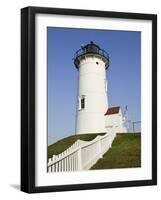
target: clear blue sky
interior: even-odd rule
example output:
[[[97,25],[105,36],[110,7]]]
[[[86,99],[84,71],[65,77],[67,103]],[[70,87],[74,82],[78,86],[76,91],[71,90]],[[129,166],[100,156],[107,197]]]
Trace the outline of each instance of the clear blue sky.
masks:
[[[129,118],[135,121],[141,120],[141,68],[140,64],[141,60],[140,56],[141,34],[140,32],[119,31],[105,30],[57,28],[52,27],[48,27],[47,33],[48,37],[47,47],[48,51],[47,56],[48,54],[48,144],[54,143],[58,140],[75,133],[75,125],[76,103],[78,72],[75,67],[72,59],[76,50],[80,49],[80,44],[86,44],[92,41],[97,44],[103,49],[109,53],[110,59],[110,66],[106,73],[109,85],[108,84],[109,93],[108,91],[109,106],[115,106],[120,105],[123,112],[126,105],[128,106]]]

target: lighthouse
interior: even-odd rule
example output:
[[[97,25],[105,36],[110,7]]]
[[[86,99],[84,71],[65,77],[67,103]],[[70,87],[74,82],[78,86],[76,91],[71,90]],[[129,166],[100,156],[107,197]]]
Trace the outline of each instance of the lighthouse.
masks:
[[[105,114],[108,108],[108,99],[107,95],[108,91],[108,83],[106,77],[106,71],[109,66],[109,57],[107,53],[102,49],[98,45],[91,41],[88,45],[82,45],[80,49],[75,53],[74,58],[74,62],[75,66],[79,73],[77,95],[76,119],[76,134],[97,133],[102,133],[106,132],[106,118]]]

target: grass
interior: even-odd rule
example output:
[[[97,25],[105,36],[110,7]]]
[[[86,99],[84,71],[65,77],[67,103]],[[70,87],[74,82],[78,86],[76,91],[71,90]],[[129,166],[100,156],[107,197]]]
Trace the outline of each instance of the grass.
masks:
[[[72,145],[76,140],[81,139],[79,140],[89,141],[93,140],[97,135],[103,135],[106,133],[100,133],[96,134],[96,133],[94,134],[87,134],[73,135],[58,141],[55,143],[49,146],[48,147],[48,158],[50,158],[54,155],[56,155],[64,151]]]
[[[119,135],[118,133],[112,145],[112,149],[111,147],[104,155],[102,159],[98,160],[96,164],[91,168],[91,170],[98,169],[105,169],[124,168],[130,168],[141,167],[141,133],[120,133]]]

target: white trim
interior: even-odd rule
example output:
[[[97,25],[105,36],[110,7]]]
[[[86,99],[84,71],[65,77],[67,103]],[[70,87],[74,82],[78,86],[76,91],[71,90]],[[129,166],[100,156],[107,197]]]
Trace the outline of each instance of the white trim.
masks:
[[[109,18],[90,17],[53,15],[41,14],[37,14],[36,17],[36,120],[36,156],[36,186],[58,185],[73,184],[106,182],[123,181],[146,179],[151,179],[151,168],[152,158],[151,154],[152,148],[152,132],[151,134],[152,126],[152,115],[151,111],[152,99],[152,95],[151,91],[152,83],[151,73],[152,67],[152,62],[151,58],[152,54],[152,25],[150,20],[133,20]],[[46,54],[47,50],[46,46],[47,32],[47,26],[63,27],[104,29],[118,30],[141,31],[141,89],[142,93],[141,100],[142,110],[141,108],[142,118],[141,117],[142,125],[141,145],[142,154],[141,160],[142,168],[125,169],[105,170],[88,171],[80,172],[56,173],[48,174],[47,171],[47,123],[47,112],[46,108],[47,102],[46,98],[47,90],[46,80],[47,70],[46,66],[47,60]]]

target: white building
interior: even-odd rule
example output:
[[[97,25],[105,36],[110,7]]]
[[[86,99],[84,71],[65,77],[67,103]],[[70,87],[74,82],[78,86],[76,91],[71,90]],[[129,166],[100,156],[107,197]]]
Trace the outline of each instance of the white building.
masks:
[[[112,107],[108,108],[106,114],[105,112],[106,120],[106,125],[107,133],[109,129],[114,128],[115,128],[116,132],[119,133],[123,132],[127,132],[127,130],[124,126],[123,121],[123,117],[122,112],[120,106],[115,106],[117,107]]]
[[[74,63],[79,72],[78,96],[76,116],[76,134],[95,133],[103,133],[108,131],[112,127],[116,127],[119,132],[124,132],[127,130],[123,126],[122,114],[120,107],[116,107],[120,109],[109,108],[108,103],[108,82],[106,78],[106,71],[109,66],[109,58],[108,54],[97,45],[92,42],[84,46],[76,52],[74,59]],[[119,111],[110,115],[111,110],[117,110]]]

